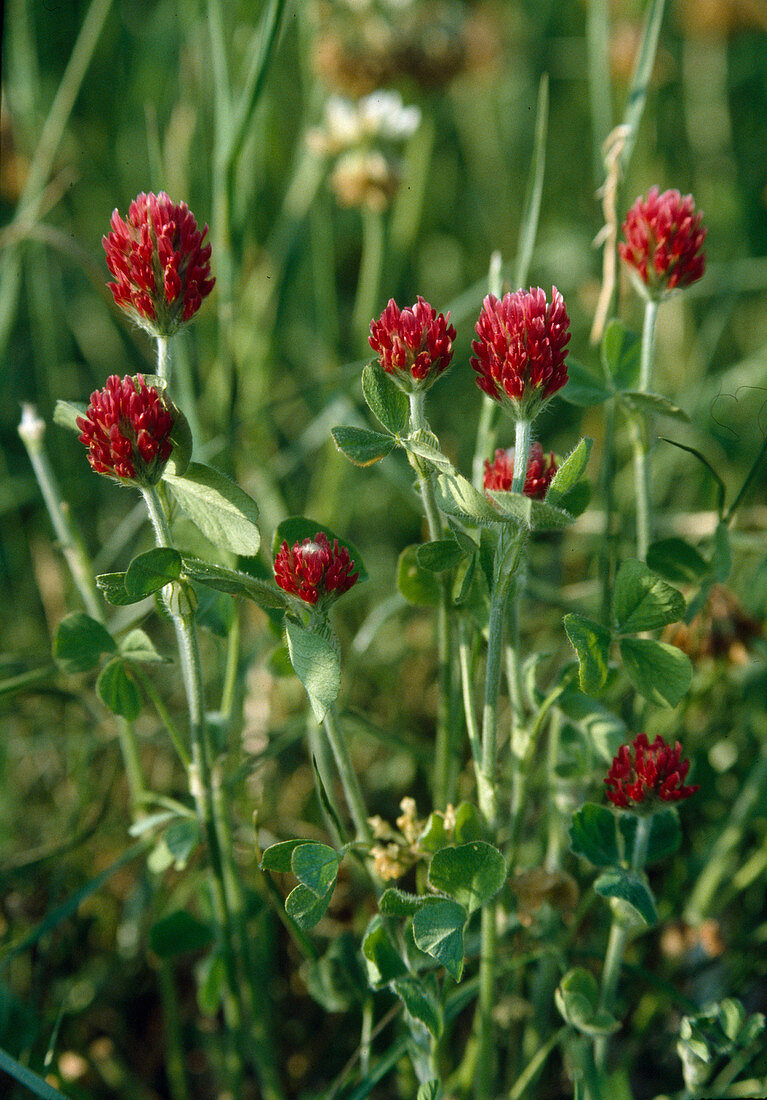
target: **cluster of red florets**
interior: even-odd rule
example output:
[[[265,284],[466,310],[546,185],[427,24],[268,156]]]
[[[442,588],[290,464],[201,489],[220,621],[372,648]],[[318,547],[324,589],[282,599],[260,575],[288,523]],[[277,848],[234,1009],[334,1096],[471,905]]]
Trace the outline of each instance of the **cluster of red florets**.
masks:
[[[76,419],[81,432],[79,439],[88,449],[88,460],[96,472],[121,479],[152,484],[159,478],[172,450],[171,435],[175,420],[173,407],[153,388],[148,386],[140,373],[135,377],[127,376],[122,380],[116,375],[109,377],[103,390],[93,392],[85,415]]]
[[[539,442],[534,442],[530,449],[523,493],[529,497],[537,499],[543,499],[558,468],[553,453],[545,455]],[[496,450],[494,461],[485,460],[483,485],[486,490],[507,491],[512,489],[515,452],[513,448]]]
[[[358,581],[359,572],[353,572],[354,564],[347,549],[334,540],[332,544],[322,531],[297,543],[291,549],[287,542],[283,542],[274,562],[274,572],[277,585],[285,591],[312,605],[325,601],[327,597],[337,597],[350,589]]]
[[[528,418],[535,407],[550,397],[566,384],[568,377],[565,361],[570,338],[569,319],[563,298],[556,288],[552,288],[552,301],[548,304],[545,292],[539,287],[507,294],[500,300],[493,295],[486,296],[476,327],[477,339],[471,344],[474,355],[470,363],[477,374],[477,384],[491,398],[511,406],[512,411],[520,418]]]
[[[605,780],[607,798],[617,807],[626,808],[632,805],[649,804],[655,801],[675,802],[688,798],[698,790],[699,786],[686,786],[684,782],[690,767],[690,760],[681,758],[682,749],[678,741],[672,749],[659,734],[651,744],[645,733],[640,733],[630,745],[623,745],[614,759]]]
[[[158,195],[141,193],[131,204],[125,221],[115,209],[111,221],[112,230],[103,240],[108,267],[116,281],[109,284],[116,303],[130,312],[136,321],[155,335],[168,336],[198,311],[204,298],[212,291],[215,281],[210,272],[211,245],[202,243],[209,227],[200,230],[186,203],[175,204],[164,191]]]
[[[456,331],[449,321],[450,315],[439,314],[423,297],[419,296],[412,307],[401,309],[392,298],[379,319],[371,321],[369,342],[373,350],[378,354],[382,368],[404,389],[425,388],[431,385],[438,375],[445,371],[451,362]]]
[[[660,195],[658,187],[651,187],[646,199],[639,197],[629,211],[622,227],[626,242],[618,245],[620,257],[637,275],[652,296],[659,296],[665,291],[687,287],[702,277],[705,270],[705,255],[701,250],[707,231],[702,225],[702,215],[695,212],[695,204],[691,195],[682,197],[678,190],[668,190]]]

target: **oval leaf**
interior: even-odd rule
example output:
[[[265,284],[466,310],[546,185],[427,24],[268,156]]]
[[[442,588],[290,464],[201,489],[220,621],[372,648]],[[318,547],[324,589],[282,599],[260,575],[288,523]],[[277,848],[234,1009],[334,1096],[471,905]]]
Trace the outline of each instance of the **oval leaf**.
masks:
[[[362,944],[362,952],[366,962],[369,981],[376,988],[407,975],[408,970],[380,917],[377,913],[371,920],[363,937]]]
[[[622,397],[628,404],[646,413],[656,413],[688,424],[691,418],[684,410],[662,395],[651,393],[627,391],[623,393]]]
[[[143,630],[136,628],[128,633],[119,643],[120,656],[139,663],[162,663],[168,660],[158,653],[149,637]]]
[[[362,375],[362,389],[364,398],[369,408],[384,427],[394,435],[402,434],[407,428],[409,421],[409,402],[407,396],[399,390],[378,363],[372,361],[364,369]]]
[[[618,865],[623,858],[625,849],[621,845],[617,830],[617,816],[607,807],[587,802],[574,814],[569,832],[570,846],[573,853],[586,859],[594,865],[607,867]]]
[[[402,596],[411,604],[424,607],[435,606],[439,605],[441,592],[440,584],[433,572],[421,567],[418,561],[418,546],[412,545],[405,548],[399,556],[397,570],[397,587]]]
[[[229,478],[213,468],[197,463],[191,463],[182,477],[165,473],[164,480],[184,513],[214,545],[237,554],[252,556],[259,552],[260,534],[257,526],[258,508],[254,500]]]
[[[581,479],[586,469],[592,446],[592,440],[584,437],[562,463],[559,467],[549,486],[546,496],[547,503],[556,505]]]
[[[568,403],[579,407],[588,408],[604,402],[611,396],[611,392],[605,384],[603,379],[595,375],[570,355],[567,362],[568,378],[567,385],[559,391],[559,396]]]
[[[616,390],[631,390],[637,383],[639,376],[641,345],[639,337],[627,329],[619,320],[612,320],[607,326],[604,333],[601,346],[602,363],[609,376],[613,379]]]
[[[655,863],[675,853],[681,844],[681,831],[677,809],[672,807],[652,813],[645,865]],[[625,851],[629,852],[633,850],[638,820],[636,814],[627,813],[618,815],[618,826],[625,843]]]
[[[125,574],[124,583],[126,593],[133,599],[140,599],[152,594],[180,577],[182,561],[178,551],[170,547],[158,547],[139,555],[131,561]]]
[[[422,569],[437,573],[452,569],[461,559],[464,552],[453,538],[429,542],[417,547],[416,557],[418,566]]]
[[[597,623],[585,617],[572,613],[566,615],[563,620],[566,633],[577,655],[579,663],[579,678],[582,691],[588,694],[596,694],[603,688],[606,682],[609,668],[609,654],[612,637],[609,630]]]
[[[96,576],[96,585],[103,595],[106,601],[114,606],[126,606],[139,602],[142,597],[136,598],[129,596],[125,588],[125,572],[113,572]]]
[[[263,852],[260,865],[261,869],[283,873],[292,872],[292,853],[296,847],[307,842],[301,839],[293,839],[272,844]]]
[[[304,930],[308,930],[315,926],[324,915],[330,903],[333,891],[331,887],[325,896],[319,897],[303,883],[299,883],[291,892],[286,899],[285,904],[286,913]]]
[[[102,669],[96,684],[96,692],[106,707],[113,713],[124,718],[128,721],[134,721],[140,713],[142,702],[138,687],[120,658],[115,658]]]
[[[394,991],[400,998],[411,1016],[422,1023],[436,1040],[440,1037],[443,1025],[441,1006],[431,989],[420,979],[408,977],[396,980],[392,987]],[[417,1096],[437,1097],[440,1093],[431,1091],[424,1093],[423,1089],[427,1086],[423,1086]]]
[[[431,862],[428,875],[429,883],[436,889],[451,896],[470,912],[484,904],[497,894],[504,884],[507,874],[506,862],[500,851],[485,841],[477,840],[455,847],[446,847],[436,853]]]
[[[613,614],[617,630],[622,634],[654,629],[679,620],[685,612],[685,601],[680,592],[654,574],[643,562],[630,560],[622,563],[616,576],[613,595]]]
[[[320,843],[306,843],[294,847],[291,858],[292,870],[296,877],[318,897],[323,897],[334,887],[340,862],[339,854],[327,845]]]
[[[464,955],[464,927],[467,917],[466,910],[455,901],[447,899],[436,899],[421,907],[413,917],[413,937],[418,948],[431,956],[447,969],[456,982],[460,981],[463,969]]]
[[[110,653],[116,651],[116,643],[103,625],[83,612],[78,611],[69,614],[59,623],[54,640],[53,656],[64,671],[69,672],[86,671],[96,666],[102,653]]]
[[[648,639],[623,638],[620,642],[620,649],[625,670],[637,691],[650,701],[664,707],[675,707],[689,689],[692,679],[692,666],[688,656],[673,645]]]
[[[653,542],[648,549],[646,563],[656,573],[672,583],[698,583],[706,574],[709,568],[708,564],[694,546],[679,538],[670,538]]]
[[[615,898],[626,903],[637,913],[643,923],[649,925],[657,923],[658,917],[652,894],[644,879],[635,872],[621,868],[612,868],[604,872],[594,883],[594,891],[604,897]]]
[[[337,697],[340,690],[340,659],[334,647],[323,637],[306,629],[298,623],[288,620],[286,624],[287,640],[291,663],[296,674],[304,685],[317,721],[321,722]]]
[[[354,464],[360,467],[371,465],[385,458],[394,449],[395,443],[391,436],[372,431],[368,429],[351,426],[340,426],[331,429],[331,434],[338,450]]]

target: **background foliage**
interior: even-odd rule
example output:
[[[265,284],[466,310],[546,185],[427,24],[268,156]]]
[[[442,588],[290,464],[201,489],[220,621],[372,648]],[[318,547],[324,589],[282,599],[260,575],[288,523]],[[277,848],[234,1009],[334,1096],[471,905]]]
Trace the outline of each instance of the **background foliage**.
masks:
[[[73,1098],[168,1096],[163,1047],[169,1003],[192,1049],[187,1065],[194,1097],[212,1095],[207,1055],[216,1043],[216,1018],[198,1016],[199,954],[170,963],[148,948],[150,930],[171,897],[181,903],[194,892],[195,874],[168,869],[159,892],[141,840],[128,836],[127,792],[114,727],[86,677],[52,675],[49,639],[63,615],[79,606],[16,430],[22,402],[34,402],[49,423],[57,397],[80,402],[109,375],[152,369],[153,349],[111,306],[100,240],[115,205],[124,210],[138,191],[164,189],[210,223],[217,291],[182,337],[182,405],[204,442],[203,459],[235,476],[259,501],[265,538],[290,513],[313,516],[359,545],[371,578],[348,597],[338,623],[345,652],[344,696],[355,755],[375,812],[392,821],[405,794],[424,804],[437,689],[430,611],[407,606],[393,584],[398,554],[421,537],[419,504],[401,453],[366,471],[349,466],[328,434],[335,423],[364,423],[359,378],[368,352],[353,323],[366,218],[337,204],[321,170],[306,161],[306,128],[319,124],[328,89],[311,62],[328,8],[289,3],[274,58],[227,186],[221,187],[221,64],[214,32],[220,15],[231,86],[244,86],[265,5],[165,0],[46,4],[7,0],[4,25],[0,261],[0,510],[0,761],[1,901],[0,1047],[41,1071],[51,1070]],[[533,147],[539,80],[549,75],[550,108],[542,207],[529,281],[564,292],[573,324],[572,355],[597,370],[589,332],[599,286],[601,143],[622,113],[644,9],[638,1],[463,4],[479,27],[470,60],[444,87],[424,88],[411,73],[396,86],[424,117],[406,147],[372,311],[422,295],[451,316],[459,331],[454,364],[430,398],[429,417],[453,463],[469,468],[481,398],[468,366],[469,347],[493,249],[513,268]],[[757,0],[678,0],[668,4],[648,100],[618,211],[653,184],[693,192],[708,224],[709,273],[693,291],[666,304],[659,324],[655,387],[690,413],[689,426],[665,421],[661,433],[704,452],[734,496],[767,435],[767,166],[767,20]],[[690,1006],[735,993],[751,1011],[765,1008],[767,676],[762,642],[739,650],[737,637],[723,660],[698,662],[692,693],[676,710],[644,714],[641,701],[623,700],[626,727],[682,739],[703,790],[685,811],[683,849],[658,871],[662,926],[641,939],[626,966],[642,989],[618,1051],[638,1098],[681,1089],[681,1068],[672,1051],[675,1020]],[[238,856],[252,892],[254,948],[270,994],[278,1059],[290,1095],[311,1096],[330,1086],[358,1045],[343,1016],[326,1014],[307,992],[295,946],[284,935],[256,869],[252,813],[257,810],[261,845],[287,836],[325,837],[304,736],[307,718],[299,684],[285,673],[279,637],[261,612],[216,598],[203,607],[214,700],[225,688],[220,727]],[[571,658],[560,623],[563,610],[599,616],[600,493],[571,533],[537,539],[522,622],[524,642],[559,662]],[[45,443],[99,572],[121,568],[151,541],[135,499],[92,474],[73,435],[51,425]],[[664,533],[704,542],[714,529],[715,484],[688,452],[658,442],[653,458],[654,494]],[[767,608],[766,505],[763,471],[734,528],[731,584],[748,614],[762,622]],[[581,433],[602,441],[603,413],[555,401],[536,427],[545,449],[566,453]],[[155,792],[178,796],[180,778],[156,721],[145,716],[139,725],[142,764]],[[612,550],[630,555],[631,487],[627,443],[620,435],[612,491],[628,522],[616,525]],[[321,933],[325,941],[366,924],[351,882],[342,880]],[[565,810],[598,795],[574,739],[557,794]],[[697,932],[680,923],[686,899],[711,866],[713,844],[722,875]],[[104,22],[81,84],[66,70],[82,26],[100,14]],[[504,991],[510,1041],[519,1043],[530,989],[512,980]],[[607,923],[594,908],[582,918],[584,963]],[[621,283],[619,311],[635,329],[641,324],[640,301]],[[227,663],[234,614],[243,632],[235,679]],[[567,1095],[554,1066],[535,1095]],[[147,626],[160,650],[167,649],[168,626],[154,618]],[[374,1095],[411,1095],[394,1074]],[[603,16],[610,34],[607,54],[594,49]],[[532,819],[526,833],[532,853],[541,845]]]

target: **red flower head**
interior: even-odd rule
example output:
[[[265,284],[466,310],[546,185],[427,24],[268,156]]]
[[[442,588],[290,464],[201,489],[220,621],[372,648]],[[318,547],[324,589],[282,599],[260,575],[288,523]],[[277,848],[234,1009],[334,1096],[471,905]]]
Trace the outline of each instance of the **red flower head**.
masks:
[[[508,293],[500,300],[493,295],[486,296],[476,327],[478,339],[471,344],[475,353],[470,363],[477,374],[477,384],[488,396],[502,403],[516,419],[531,419],[543,403],[567,383],[568,378],[565,360],[570,337],[568,316],[562,295],[553,286],[551,304],[547,303],[545,292],[540,288]]]
[[[354,565],[346,548],[339,546],[338,541],[334,540],[332,546],[324,532],[318,532],[315,536],[309,537],[289,548],[288,543],[283,541],[274,563],[275,580],[280,588],[312,605],[326,602],[329,597],[333,599],[350,589],[358,580],[359,572],[352,572]]]
[[[154,484],[160,477],[173,449],[171,437],[178,412],[154,387],[148,387],[142,374],[135,377],[127,376],[121,381],[117,375],[109,377],[103,391],[93,391],[85,416],[76,418],[81,431],[80,440],[88,449],[88,460],[95,471],[113,477],[142,484]]]
[[[456,331],[449,321],[449,315],[439,314],[423,297],[419,296],[412,307],[401,310],[392,298],[378,320],[371,321],[369,343],[379,357],[382,368],[389,374],[400,388],[408,392],[427,389],[451,362]]]
[[[544,455],[541,444],[535,441],[530,449],[526,476],[523,491],[525,495],[537,499],[543,499],[558,468],[552,451],[548,456]],[[494,461],[485,460],[483,485],[486,490],[503,491],[511,490],[513,480],[514,448],[496,450]]]
[[[109,269],[116,281],[109,285],[116,303],[123,308],[144,328],[153,335],[170,336],[197,312],[203,300],[212,290],[215,282],[210,273],[211,245],[203,243],[208,227],[200,232],[195,219],[185,203],[175,204],[164,191],[157,195],[140,193],[130,206],[127,221],[122,219],[116,208],[111,219],[112,231],[102,239]]]
[[[640,733],[630,745],[623,745],[614,759],[605,780],[607,797],[616,807],[625,808],[643,803],[666,802],[675,802],[688,798],[698,790],[699,786],[685,786],[684,781],[690,768],[690,761],[681,759],[681,746],[678,741],[672,749],[659,734],[651,744],[645,733]]]
[[[692,195],[682,197],[677,190],[669,190],[660,195],[657,186],[650,188],[646,199],[639,197],[629,211],[622,228],[627,242],[618,245],[620,257],[641,280],[640,289],[651,297],[660,297],[664,292],[689,286],[704,275],[706,258],[701,250],[707,231],[702,225],[702,215],[696,212]]]

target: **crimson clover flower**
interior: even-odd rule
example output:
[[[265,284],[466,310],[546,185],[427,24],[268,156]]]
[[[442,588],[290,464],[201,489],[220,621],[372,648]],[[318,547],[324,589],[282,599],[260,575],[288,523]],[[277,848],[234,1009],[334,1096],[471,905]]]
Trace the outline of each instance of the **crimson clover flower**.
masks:
[[[510,292],[500,300],[491,294],[486,297],[476,327],[477,339],[471,343],[475,356],[471,361],[478,386],[489,396],[500,403],[518,420],[532,419],[543,403],[567,383],[568,378],[565,360],[570,337],[568,316],[563,297],[556,288],[552,287],[551,304],[547,302],[546,293],[540,288]]]
[[[543,454],[542,445],[538,442],[534,442],[530,449],[523,491],[526,496],[536,499],[543,499],[558,468],[552,451],[548,456]],[[483,486],[485,490],[508,491],[512,488],[515,448],[504,449],[496,449],[494,461],[485,460]]]
[[[171,436],[179,411],[153,387],[148,387],[142,374],[127,376],[122,380],[116,375],[109,377],[103,390],[92,392],[86,413],[76,421],[81,432],[79,439],[88,449],[88,461],[96,472],[119,479],[150,486],[158,481],[173,449]]]
[[[427,389],[450,364],[456,332],[449,320],[450,315],[439,314],[423,297],[419,296],[412,307],[400,309],[392,298],[378,320],[371,321],[369,342],[371,347],[378,355],[382,367],[399,387],[407,392]]]
[[[629,268],[642,293],[652,298],[658,298],[668,291],[689,286],[704,275],[706,260],[702,247],[707,231],[702,225],[702,214],[696,212],[692,195],[683,196],[676,190],[669,190],[661,194],[655,185],[649,191],[646,199],[639,197],[629,211],[622,227],[626,242],[618,245],[620,257]]]
[[[655,801],[675,802],[688,798],[698,790],[699,786],[685,786],[684,782],[690,767],[689,759],[681,760],[681,744],[677,741],[673,749],[659,734],[651,744],[645,733],[640,733],[630,745],[623,745],[613,760],[605,780],[607,797],[616,807],[625,808],[646,804],[649,809]]]
[[[108,266],[116,281],[109,284],[116,304],[127,311],[136,322],[153,335],[166,337],[172,335],[182,323],[191,319],[215,284],[210,271],[211,246],[203,242],[209,227],[205,225],[201,233],[186,203],[175,204],[165,192],[146,194],[142,192],[130,205],[127,219],[123,220],[116,208],[112,215],[110,233],[102,239]]]
[[[274,572],[277,585],[285,591],[312,605],[334,599],[350,589],[357,581],[359,572],[352,572],[355,564],[350,557],[348,550],[334,539],[332,545],[324,532],[319,532],[289,547],[287,541],[283,542],[274,562]]]

